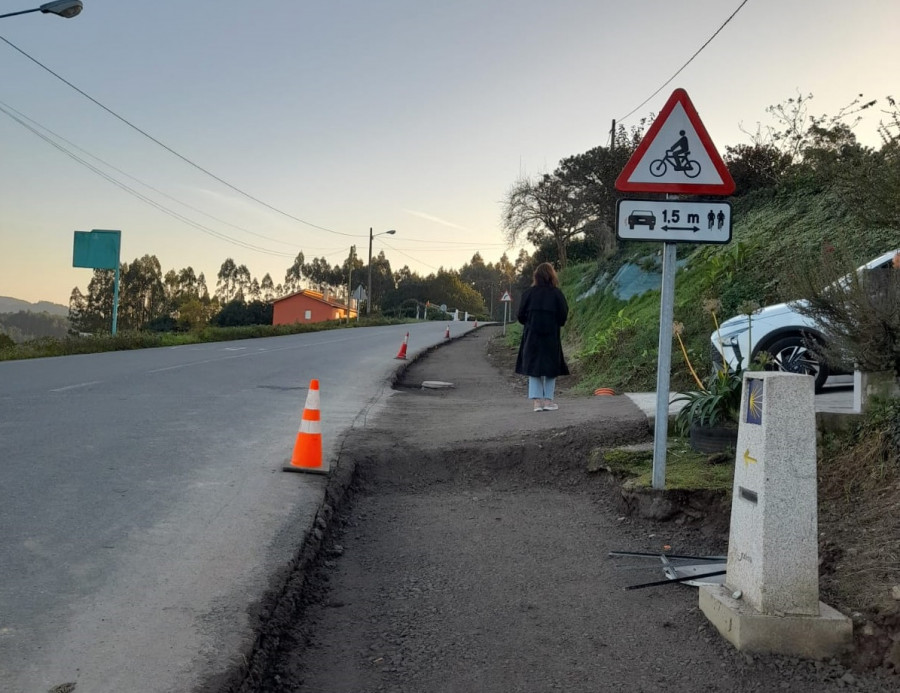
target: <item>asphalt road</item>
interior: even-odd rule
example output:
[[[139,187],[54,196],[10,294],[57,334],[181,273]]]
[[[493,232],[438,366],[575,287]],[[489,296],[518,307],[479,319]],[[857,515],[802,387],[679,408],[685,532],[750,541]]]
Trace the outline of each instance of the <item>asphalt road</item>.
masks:
[[[71,683],[90,693],[184,691],[231,665],[252,634],[252,610],[279,569],[291,559],[309,528],[324,491],[325,477],[281,472],[293,446],[311,378],[320,380],[324,458],[335,460],[345,433],[376,410],[398,363],[395,358],[407,329],[410,333],[409,355],[444,340],[445,322],[332,331],[285,337],[124,352],[0,363],[0,692],[32,693]],[[453,337],[470,329],[472,323],[450,323]]]

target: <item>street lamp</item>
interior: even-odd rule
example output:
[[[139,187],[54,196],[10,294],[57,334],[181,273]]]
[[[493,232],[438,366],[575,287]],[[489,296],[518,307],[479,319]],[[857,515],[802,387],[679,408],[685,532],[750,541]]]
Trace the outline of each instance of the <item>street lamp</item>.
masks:
[[[4,14],[0,14],[0,18],[4,18],[39,11],[46,14],[55,14],[64,18],[71,18],[77,16],[83,10],[83,4],[81,0],[56,0],[44,4],[36,8]]]
[[[389,234],[393,235],[397,231],[393,229],[378,233],[373,235],[373,230],[370,226],[368,261],[368,284],[366,306],[367,317],[371,314],[372,294],[372,245],[374,236]]]

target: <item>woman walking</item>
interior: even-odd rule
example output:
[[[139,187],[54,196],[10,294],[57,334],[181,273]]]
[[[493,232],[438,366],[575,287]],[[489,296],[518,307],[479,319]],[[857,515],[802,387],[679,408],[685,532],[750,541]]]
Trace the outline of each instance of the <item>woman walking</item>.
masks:
[[[517,316],[518,321],[524,326],[515,369],[516,373],[529,376],[529,398],[534,401],[534,412],[558,410],[558,405],[554,402],[555,382],[557,376],[570,374],[563,356],[560,333],[561,327],[567,322],[568,306],[564,295],[560,289],[557,274],[550,263],[541,263],[534,271],[532,285],[523,294]]]

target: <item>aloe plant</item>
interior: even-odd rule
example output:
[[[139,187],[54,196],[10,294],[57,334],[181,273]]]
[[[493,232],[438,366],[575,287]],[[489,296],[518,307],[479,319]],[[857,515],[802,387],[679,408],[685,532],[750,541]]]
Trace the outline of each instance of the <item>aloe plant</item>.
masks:
[[[720,367],[706,380],[705,389],[683,393],[675,397],[672,402],[685,402],[685,406],[678,413],[675,420],[676,429],[684,436],[694,425],[707,427],[737,424],[739,417],[742,389],[743,372]]]

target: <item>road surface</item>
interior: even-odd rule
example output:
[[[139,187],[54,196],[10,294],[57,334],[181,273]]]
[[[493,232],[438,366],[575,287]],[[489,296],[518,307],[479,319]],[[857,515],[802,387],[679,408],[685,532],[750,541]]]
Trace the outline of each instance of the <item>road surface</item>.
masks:
[[[253,634],[253,608],[295,554],[322,500],[325,477],[281,472],[295,441],[310,379],[319,379],[325,459],[336,459],[345,432],[375,410],[399,361],[393,360],[408,329],[410,355],[444,340],[446,323],[434,323],[340,330],[273,338],[0,363],[0,692],[42,692],[71,682],[89,693],[186,691],[232,664]],[[450,323],[453,337],[471,329],[472,323]]]

